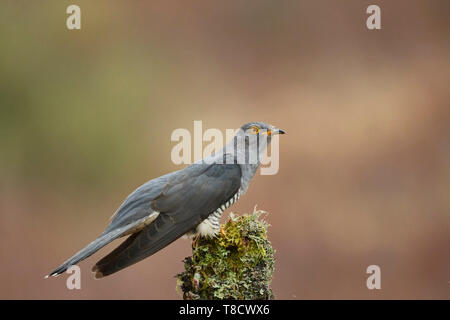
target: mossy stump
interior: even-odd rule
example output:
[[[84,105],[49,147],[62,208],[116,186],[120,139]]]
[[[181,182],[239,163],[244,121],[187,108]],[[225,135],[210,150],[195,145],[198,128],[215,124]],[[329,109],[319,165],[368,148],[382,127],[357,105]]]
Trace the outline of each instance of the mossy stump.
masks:
[[[274,299],[270,286],[274,268],[274,251],[267,237],[267,229],[269,225],[259,217],[266,212],[254,209],[254,213],[238,216],[231,212],[229,221],[223,226],[223,233],[212,239],[200,238],[192,252],[192,256],[184,259],[185,271],[177,275],[179,286],[183,292],[183,299],[188,300],[213,299],[261,300]]]

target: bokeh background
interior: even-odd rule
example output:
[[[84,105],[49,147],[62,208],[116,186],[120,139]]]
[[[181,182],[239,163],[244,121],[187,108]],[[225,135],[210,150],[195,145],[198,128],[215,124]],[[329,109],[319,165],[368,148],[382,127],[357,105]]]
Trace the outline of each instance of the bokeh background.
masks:
[[[183,269],[182,259],[190,253],[190,242],[180,239],[156,255],[101,281],[94,281],[89,271],[92,265],[120,242],[115,242],[80,264],[82,271],[82,290],[66,290],[66,275],[45,281],[42,277],[101,233],[121,201],[136,187],[154,177],[180,168],[170,162],[171,134],[175,128],[193,129],[193,120],[203,120],[204,128],[236,128],[247,121],[267,121],[288,131],[280,140],[280,170],[276,176],[256,176],[247,194],[231,209],[238,213],[252,212],[254,206],[269,212],[270,238],[277,252],[273,288],[277,299],[371,299],[450,298],[450,42],[450,1],[438,1],[194,1],[48,1],[1,0],[0,9],[0,299],[179,299],[174,276]],[[75,3],[82,8],[82,30],[66,30],[66,6]],[[378,4],[381,8],[382,30],[370,31],[365,27],[367,5]],[[366,289],[366,267],[372,264],[381,266],[381,290]]]

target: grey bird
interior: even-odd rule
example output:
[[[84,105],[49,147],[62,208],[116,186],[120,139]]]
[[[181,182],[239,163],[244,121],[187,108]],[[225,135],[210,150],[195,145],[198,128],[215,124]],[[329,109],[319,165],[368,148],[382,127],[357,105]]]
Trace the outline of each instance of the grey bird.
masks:
[[[263,154],[273,135],[286,133],[284,131],[262,122],[251,122],[242,126],[231,141],[221,150],[206,158],[182,169],[151,180],[139,187],[131,193],[113,215],[111,223],[100,236],[62,264],[47,276],[56,276],[64,272],[71,266],[85,259],[115,239],[129,235],[127,239],[109,254],[96,263],[92,269],[97,279],[107,276],[138,262],[162,249],[185,234],[207,237],[214,237],[220,230],[219,219],[224,211],[238,200],[246,191],[259,166]]]

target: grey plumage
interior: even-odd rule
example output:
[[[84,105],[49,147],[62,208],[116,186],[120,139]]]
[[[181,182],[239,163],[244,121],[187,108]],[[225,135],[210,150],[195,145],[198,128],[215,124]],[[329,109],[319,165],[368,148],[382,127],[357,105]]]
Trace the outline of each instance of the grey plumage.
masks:
[[[259,160],[267,145],[260,148],[262,135],[259,135],[259,130],[266,130],[273,134],[284,132],[269,125],[261,122],[247,123],[238,131],[234,139],[222,150],[208,157],[181,170],[151,180],[138,188],[128,196],[113,216],[110,224],[100,236],[49,274],[54,276],[62,273],[69,267],[88,257],[112,241],[122,236],[131,235],[124,242],[97,263],[93,268],[97,278],[112,274],[153,254],[185,234],[192,233],[207,236],[215,235],[219,228],[219,219],[224,210],[235,203],[246,190],[259,165]],[[254,164],[247,160],[240,164],[238,159],[249,159],[255,152],[257,160]],[[247,137],[252,134],[259,139],[253,140]],[[243,137],[244,145],[236,142]],[[267,142],[270,142],[271,135],[266,134]]]

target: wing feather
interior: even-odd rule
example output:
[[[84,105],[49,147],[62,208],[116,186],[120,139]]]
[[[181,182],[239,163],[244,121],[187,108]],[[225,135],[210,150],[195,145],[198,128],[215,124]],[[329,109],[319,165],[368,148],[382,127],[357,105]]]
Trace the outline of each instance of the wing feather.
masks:
[[[161,192],[150,203],[152,210],[161,212],[156,220],[141,231],[131,236],[118,247],[96,264],[93,269],[96,273],[97,278],[114,273],[147,257],[160,250],[194,228],[218,208],[232,197],[239,190],[241,181],[241,170],[238,164],[194,164],[167,181]]]

